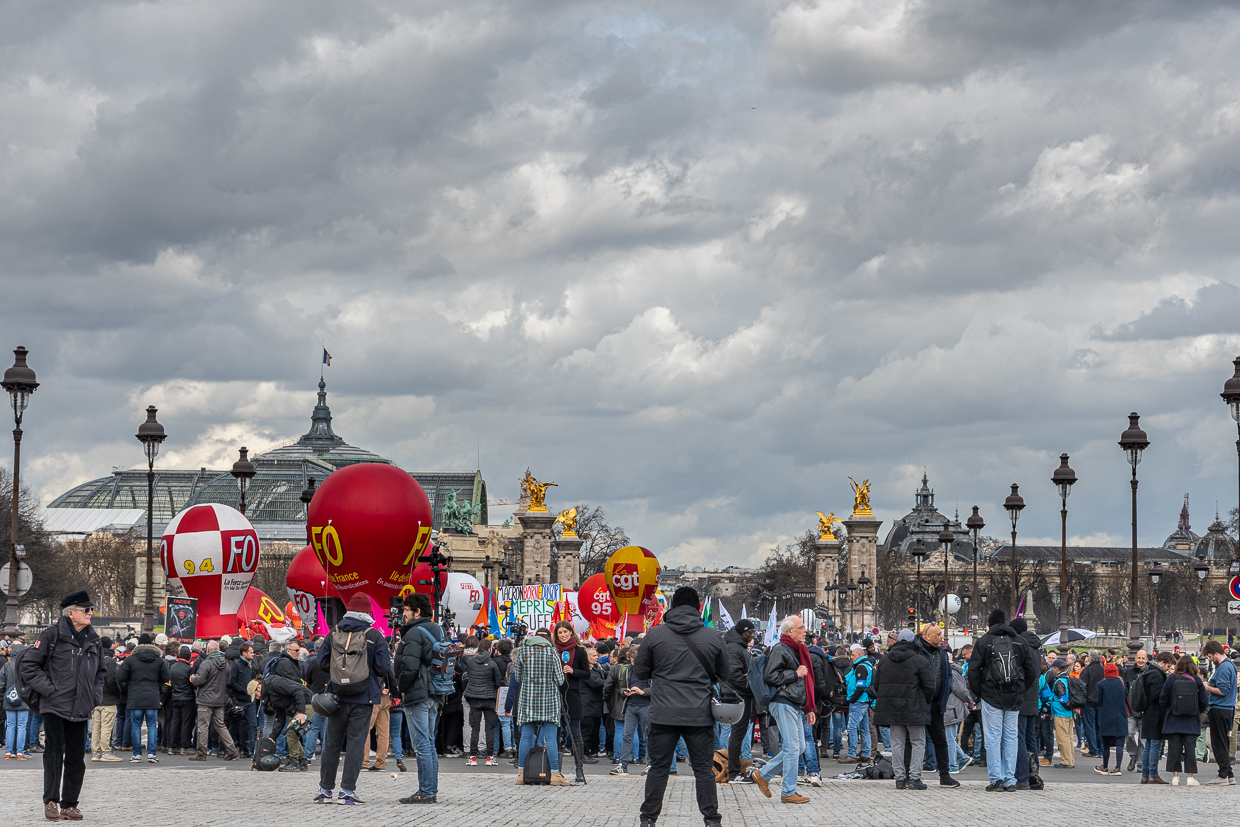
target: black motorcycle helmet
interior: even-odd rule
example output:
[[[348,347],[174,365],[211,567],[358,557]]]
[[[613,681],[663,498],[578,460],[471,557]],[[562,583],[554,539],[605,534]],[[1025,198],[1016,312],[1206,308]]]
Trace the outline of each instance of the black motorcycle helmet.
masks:
[[[321,693],[313,695],[311,704],[316,714],[326,717],[332,716],[339,709],[339,700],[334,694],[328,693]]]

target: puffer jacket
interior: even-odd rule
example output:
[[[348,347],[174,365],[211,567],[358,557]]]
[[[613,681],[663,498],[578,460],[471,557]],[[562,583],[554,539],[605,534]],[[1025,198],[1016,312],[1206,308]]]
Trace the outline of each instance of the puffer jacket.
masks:
[[[722,636],[731,669],[731,674],[725,685],[733,694],[745,699],[751,699],[753,695],[748,685],[748,672],[752,659],[749,652],[749,646],[736,630],[732,629]]]
[[[197,670],[192,674],[190,679],[196,690],[196,700],[198,705],[208,707],[222,707],[227,704],[229,671],[228,664],[223,653],[218,651],[202,657],[197,665]]]
[[[945,726],[950,726],[961,722],[969,715],[969,705],[974,702],[961,666],[958,662],[952,661],[950,665],[951,679],[951,691],[943,718]]]
[[[71,721],[88,721],[101,700],[103,684],[106,674],[105,658],[99,636],[90,625],[84,628],[81,644],[74,636],[74,629],[68,617],[62,616],[56,624],[41,632],[19,664],[21,680],[38,696],[39,714],[45,716],[50,714]]]
[[[928,725],[931,718],[930,701],[934,694],[934,680],[923,650],[911,641],[899,641],[889,649],[886,656],[875,668],[872,693],[876,696],[875,715],[875,724],[880,726],[903,725]]]
[[[796,674],[796,670],[802,665],[796,653],[788,645],[776,642],[770,649],[763,677],[767,684],[777,688],[772,702],[783,702],[803,710],[807,702],[805,678]]]
[[[434,642],[443,640],[443,629],[430,618],[417,618],[401,628],[401,640],[393,660],[393,666],[403,704],[409,706],[426,701],[429,696],[428,676],[426,672],[432,661]]]
[[[499,687],[504,686],[503,676],[498,665],[489,653],[478,652],[465,659],[465,682],[464,697],[468,699],[495,701]]]
[[[138,710],[160,709],[161,688],[170,681],[170,669],[159,648],[148,643],[138,646],[130,657],[117,669],[117,684],[127,692],[127,709]]]
[[[191,663],[186,660],[178,659],[170,665],[170,679],[172,691],[171,701],[176,702],[195,702],[194,690],[190,680]]]

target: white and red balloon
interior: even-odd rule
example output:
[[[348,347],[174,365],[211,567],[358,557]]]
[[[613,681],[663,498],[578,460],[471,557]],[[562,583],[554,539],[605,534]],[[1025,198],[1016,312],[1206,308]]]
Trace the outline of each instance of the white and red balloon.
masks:
[[[237,630],[237,615],[247,594],[259,561],[260,549],[256,531],[246,517],[227,505],[211,503],[192,506],[176,515],[166,528],[160,544],[161,563],[170,585],[175,579],[187,596],[197,600],[197,635],[206,638],[235,634]]]

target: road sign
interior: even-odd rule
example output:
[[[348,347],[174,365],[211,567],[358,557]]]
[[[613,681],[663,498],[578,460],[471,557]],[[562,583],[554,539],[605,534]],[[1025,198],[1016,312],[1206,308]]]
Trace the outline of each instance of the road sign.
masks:
[[[24,559],[27,557],[26,546],[23,544],[15,544],[14,548],[15,550],[15,556],[19,559]]]
[[[1233,598],[1240,599],[1240,574],[1232,578],[1229,584],[1229,590]]]
[[[1227,608],[1228,613],[1234,615],[1240,615],[1240,600],[1229,600]]]
[[[19,560],[17,572],[17,596],[20,597],[25,595],[31,587],[32,583],[32,573],[28,565],[23,561]],[[0,570],[0,592],[7,594],[9,585],[10,571],[10,566],[6,563]]]

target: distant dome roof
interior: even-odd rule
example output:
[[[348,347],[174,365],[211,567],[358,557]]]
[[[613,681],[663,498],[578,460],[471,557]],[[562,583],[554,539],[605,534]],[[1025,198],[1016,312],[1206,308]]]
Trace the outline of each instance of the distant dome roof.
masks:
[[[941,548],[938,539],[939,533],[946,527],[951,529],[956,536],[951,551],[961,560],[972,560],[972,544],[967,532],[958,519],[953,519],[938,512],[934,504],[934,491],[928,487],[928,475],[923,474],[921,489],[915,492],[916,503],[912,511],[894,524],[882,546],[888,553],[898,552],[906,556],[919,539],[930,554]]]
[[[1216,515],[1215,521],[1209,526],[1207,534],[1196,543],[1195,554],[1200,557],[1204,557],[1210,562],[1216,565],[1225,565],[1230,563],[1234,557],[1235,542],[1227,535],[1226,525],[1221,522]]]
[[[366,450],[349,445],[332,430],[332,416],[326,400],[326,382],[321,378],[318,384],[318,401],[312,413],[310,430],[293,443],[270,450],[254,457],[256,463],[261,459],[276,461],[293,461],[305,458],[316,457],[338,468],[362,462],[374,462],[391,464],[390,460]]]

